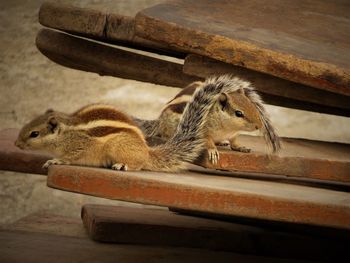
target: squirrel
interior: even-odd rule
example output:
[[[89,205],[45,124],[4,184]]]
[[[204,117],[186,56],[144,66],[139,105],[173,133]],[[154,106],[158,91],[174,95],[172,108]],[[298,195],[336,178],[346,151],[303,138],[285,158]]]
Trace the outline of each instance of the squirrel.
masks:
[[[207,116],[206,127],[206,144],[209,160],[216,165],[219,159],[219,154],[216,145],[227,145],[227,140],[231,149],[235,151],[245,152],[249,152],[252,150],[237,144],[236,139],[240,132],[245,131],[249,131],[261,130],[265,140],[272,152],[276,152],[280,150],[281,146],[280,141],[272,125],[268,115],[263,105],[263,101],[250,83],[229,75],[223,75],[219,78],[225,84],[221,94]],[[205,83],[198,81],[190,84],[179,92],[174,98],[167,103],[156,120],[145,120],[134,118],[143,132],[148,137],[160,138],[164,141],[169,139],[174,133],[181,117],[189,101],[191,101],[193,94],[204,87]]]
[[[86,106],[71,114],[50,110],[26,124],[21,130],[14,144],[21,149],[43,150],[52,154],[55,158],[46,162],[42,168],[47,168],[53,164],[71,164],[101,167],[109,167],[116,170],[135,170],[176,171],[184,168],[185,162],[192,162],[197,159],[205,148],[205,123],[210,110],[227,84],[221,77],[216,78],[210,78],[205,81],[202,88],[195,93],[184,110],[174,134],[166,143],[153,147],[148,146],[142,132],[132,118],[110,105],[96,104]]]

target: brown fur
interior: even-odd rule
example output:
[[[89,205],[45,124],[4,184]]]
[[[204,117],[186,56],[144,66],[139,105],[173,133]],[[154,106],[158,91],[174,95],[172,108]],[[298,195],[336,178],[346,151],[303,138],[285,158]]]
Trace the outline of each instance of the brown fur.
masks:
[[[136,125],[132,119],[133,118],[131,118],[125,114],[112,108],[112,106],[106,107],[108,105],[93,104],[84,107],[72,114],[71,116],[77,117],[79,119],[80,123],[87,123],[91,121],[98,120],[118,120],[129,124]]]
[[[128,128],[122,128],[107,126],[100,126],[102,127],[97,127],[90,129],[87,130],[87,134],[92,137],[101,137],[106,136],[111,134],[115,134],[123,132],[128,133],[133,132],[133,130]]]
[[[253,131],[259,128],[264,135],[265,140],[275,153],[280,149],[280,145],[278,137],[263,106],[262,101],[260,97],[251,86],[250,83],[228,75],[220,77],[224,84],[222,91],[226,98],[225,108],[219,102],[213,107],[208,115],[206,124],[207,134],[207,148],[210,156],[218,156],[217,150],[215,144],[220,144],[228,139],[232,150],[248,152],[251,150],[236,144],[236,136],[243,131]],[[148,121],[137,121],[147,136],[158,136],[163,139],[168,139],[174,134],[182,112],[185,108],[185,104],[191,99],[186,97],[191,94],[199,87],[204,85],[200,82],[195,82],[186,87],[180,92],[166,105],[157,121],[151,121],[153,125],[148,125]],[[244,117],[240,118],[235,115],[236,110],[243,112]]]
[[[141,131],[134,124],[130,117],[108,105],[89,105],[70,115],[50,111],[32,121],[23,127],[15,144],[22,149],[29,149],[44,150],[50,152],[58,158],[46,162],[44,167],[54,164],[75,164],[102,167],[111,167],[118,170],[124,170],[128,169],[135,170],[143,169],[148,170],[176,170],[183,167],[184,162],[190,162],[198,158],[205,145],[203,127],[208,113],[220,94],[222,87],[220,79],[214,80],[209,79],[205,87],[195,94],[193,100],[188,105],[180,120],[178,129],[173,137],[165,144],[152,148],[148,146]],[[33,132],[38,135],[33,137]]]

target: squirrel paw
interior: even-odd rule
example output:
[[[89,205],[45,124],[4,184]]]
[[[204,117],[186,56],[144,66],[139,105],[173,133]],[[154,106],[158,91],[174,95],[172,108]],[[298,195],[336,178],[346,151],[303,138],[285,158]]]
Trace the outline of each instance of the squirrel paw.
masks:
[[[209,159],[210,160],[212,164],[216,165],[218,163],[219,157],[219,151],[218,153],[217,149],[208,149],[208,153]]]
[[[112,168],[113,170],[117,170],[126,171],[128,170],[128,166],[125,164],[121,163],[117,163],[113,165]]]
[[[231,150],[236,151],[242,152],[245,153],[250,153],[251,151],[251,149],[244,147],[240,147],[236,146],[238,147],[232,147],[231,145]]]
[[[42,168],[46,169],[51,165],[55,165],[66,164],[68,163],[64,161],[59,159],[53,159],[46,161],[44,165],[43,164]]]

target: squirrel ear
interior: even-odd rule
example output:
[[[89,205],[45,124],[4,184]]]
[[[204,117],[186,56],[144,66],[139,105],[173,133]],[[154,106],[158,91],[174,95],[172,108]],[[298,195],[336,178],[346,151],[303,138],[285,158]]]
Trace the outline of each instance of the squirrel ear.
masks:
[[[227,100],[227,95],[224,93],[222,93],[219,98],[219,102],[221,106],[221,107],[223,111],[226,107],[227,103],[228,98]]]
[[[58,128],[58,122],[55,116],[51,116],[48,120],[47,126],[49,131],[53,133],[55,133],[55,132]]]
[[[49,109],[44,113],[46,114],[55,112],[54,111],[54,110],[50,108],[51,109]]]

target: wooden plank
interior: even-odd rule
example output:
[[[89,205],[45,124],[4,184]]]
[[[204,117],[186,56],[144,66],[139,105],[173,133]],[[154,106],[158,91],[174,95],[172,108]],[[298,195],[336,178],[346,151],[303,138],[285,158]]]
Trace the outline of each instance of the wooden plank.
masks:
[[[223,170],[271,174],[277,174],[289,176],[350,183],[350,145],[339,143],[333,143],[303,139],[282,138],[282,148],[278,155],[268,155],[266,145],[262,137],[252,136],[239,136],[237,140],[239,144],[252,149],[252,153],[242,153],[220,148],[220,159],[217,165],[213,165],[209,160],[206,154],[196,163],[204,167]]]
[[[149,82],[164,85],[179,87],[183,87],[192,82],[202,78],[188,76],[182,72],[183,65],[147,56],[142,55],[108,46],[69,35],[51,30],[47,29],[43,29],[39,31],[36,40],[36,44],[39,50],[46,56],[55,62],[64,66],[80,70],[97,73],[103,75],[119,77]]]
[[[80,238],[54,235],[39,233],[33,233],[2,230],[0,233],[0,262],[9,263],[15,262],[38,263],[44,263],[49,261],[54,263],[59,262],[104,262],[108,263],[117,262],[129,263],[142,262],[148,262],[161,263],[168,262],[173,263],[177,262],[186,263],[199,262],[203,263],[216,262],[220,263],[237,262],[261,262],[272,263],[281,262],[285,263],[292,262],[310,262],[310,261],[287,259],[266,257],[262,257],[225,252],[183,248],[156,247],[146,246],[126,245],[104,244],[95,242],[86,238]]]
[[[197,164],[207,168],[227,171],[240,172],[238,176],[251,178],[251,175],[244,173],[255,173],[255,178],[297,183],[296,180],[312,179],[305,183],[318,185],[321,187],[333,187],[344,190],[349,189],[350,177],[350,154],[349,145],[338,143],[331,143],[299,139],[293,139],[283,138],[283,148],[279,155],[268,156],[265,144],[261,137],[247,136],[242,135],[238,137],[238,142],[243,145],[252,149],[251,153],[241,153],[233,151],[229,151],[223,147],[219,148],[220,152],[220,160],[218,164],[214,166],[208,162],[206,156],[197,161]],[[16,139],[19,131],[15,129],[7,129],[0,132],[0,169],[13,171],[42,174],[46,174],[47,170],[40,168],[51,156],[38,152],[21,150],[13,145]],[[226,173],[225,176],[231,176]],[[202,170],[203,173],[208,171]],[[211,169],[210,173],[214,173]]]
[[[46,175],[47,171],[41,167],[50,157],[49,155],[33,151],[24,151],[16,147],[15,147],[14,143],[18,135],[19,130],[15,129],[6,129],[0,131],[0,169],[3,170],[15,171],[27,173],[42,174]]]
[[[136,208],[101,205],[85,205],[82,209],[82,218],[85,227],[91,238],[96,241],[117,243],[193,247],[236,252],[263,256],[286,257],[291,258],[333,260],[337,257],[345,256],[347,251],[344,240],[326,237],[319,237],[287,233],[280,231],[269,231],[269,229],[234,223],[177,214],[162,210]]]
[[[341,94],[350,95],[350,4],[345,0],[329,1],[308,0],[284,1],[269,0],[265,1],[253,0],[242,1],[236,0],[229,1],[221,0],[217,1],[203,0],[198,1],[176,0],[156,5],[139,12],[136,17],[136,34],[141,37],[182,48],[192,53],[210,57],[228,63],[240,66],[286,79],[299,83]]]
[[[350,193],[321,189],[310,187],[252,180],[194,173],[180,173],[176,175],[170,173],[144,172],[120,172],[104,169],[68,166],[50,166],[47,183],[49,187],[106,198],[192,210],[211,213],[285,222],[350,229]]]
[[[205,78],[212,75],[231,74],[248,81],[252,83],[255,88],[261,93],[266,103],[272,104],[276,101],[270,99],[266,94],[292,99],[287,106],[292,106],[292,108],[304,109],[309,108],[313,111],[334,114],[344,116],[350,116],[350,96],[346,96],[318,89],[312,87],[289,81],[270,75],[247,69],[243,67],[237,66],[202,56],[191,54],[186,57],[183,69],[184,73],[190,75]],[[278,99],[276,105],[281,106],[285,106],[284,101]],[[293,100],[299,101],[299,104],[293,104]]]
[[[135,35],[134,25],[135,23],[133,17],[107,13],[102,11],[86,8],[81,8],[70,5],[60,3],[48,2],[44,2],[41,6],[39,12],[39,22],[44,26],[60,30],[82,36],[130,47],[134,47],[143,50],[152,51],[157,53],[169,55],[181,58],[185,56],[181,50],[176,48],[171,48],[167,45],[144,39]]]

